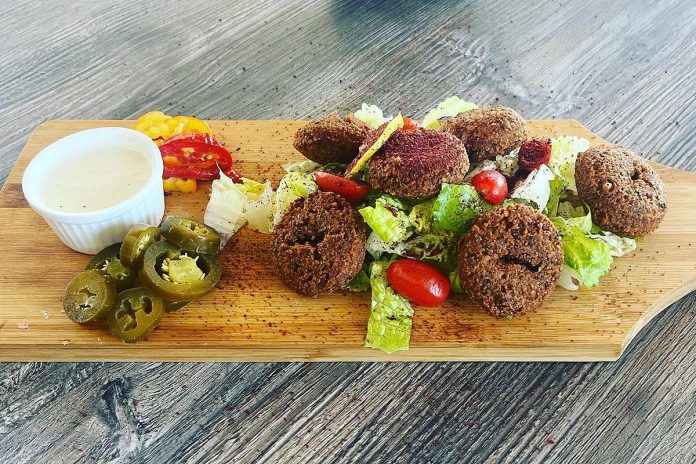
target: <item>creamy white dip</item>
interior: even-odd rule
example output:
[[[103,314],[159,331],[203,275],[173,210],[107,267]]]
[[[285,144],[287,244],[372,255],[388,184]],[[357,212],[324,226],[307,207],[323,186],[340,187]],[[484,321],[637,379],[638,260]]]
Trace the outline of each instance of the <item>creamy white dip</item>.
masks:
[[[43,190],[43,199],[49,208],[68,213],[91,212],[108,208],[117,204],[136,194],[147,182],[152,173],[151,163],[135,150],[120,146],[102,148],[97,151],[81,151],[65,157],[45,178]]]

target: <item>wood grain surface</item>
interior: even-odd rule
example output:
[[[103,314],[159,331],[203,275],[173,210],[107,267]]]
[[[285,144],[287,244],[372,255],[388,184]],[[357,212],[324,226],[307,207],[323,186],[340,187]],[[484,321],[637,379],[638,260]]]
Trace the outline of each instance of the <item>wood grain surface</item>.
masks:
[[[419,2],[367,0],[249,1],[190,0],[185,5],[162,1],[15,0],[2,5],[0,53],[0,178],[5,179],[34,126],[49,119],[128,119],[155,108],[177,113],[194,113],[209,119],[305,119],[333,111],[352,111],[364,101],[419,117],[433,104],[454,93],[482,104],[496,101],[517,108],[527,119],[574,118],[607,140],[623,144],[669,166],[696,172],[696,109],[696,3],[690,0],[573,0],[550,2],[427,0]],[[692,294],[671,306],[638,334],[623,356],[616,363],[202,363],[5,363],[0,365],[0,460],[4,462],[447,462],[690,463],[696,461],[696,299]]]
[[[70,279],[84,267],[89,257],[66,248],[21,196],[21,183],[25,168],[38,151],[61,137],[93,127],[116,126],[132,127],[134,121],[104,121],[56,120],[43,123],[34,131],[0,193],[0,223],[7,225],[0,233],[0,242],[13,245],[5,247],[4,262],[16,271],[0,276],[0,360],[39,361],[114,361],[137,360],[162,361],[371,361],[445,361],[487,360],[498,361],[604,361],[617,359],[638,331],[669,304],[696,289],[696,198],[689,193],[696,191],[696,174],[655,164],[668,190],[669,210],[659,229],[642,240],[638,250],[614,262],[610,273],[597,288],[573,292],[557,288],[538,311],[508,321],[488,316],[465,297],[453,298],[435,308],[416,307],[410,349],[390,355],[363,346],[370,301],[369,293],[341,292],[316,298],[304,298],[283,286],[270,263],[270,236],[244,228],[220,255],[224,273],[216,291],[165,318],[148,340],[139,344],[124,344],[107,331],[73,324],[62,312],[61,297]],[[281,164],[302,159],[292,146],[293,136],[303,121],[238,121],[209,121],[217,138],[235,154],[235,168],[241,175],[261,181],[269,178],[275,187],[284,173]],[[570,135],[588,138],[594,146],[606,143],[573,120],[529,120],[530,136],[543,138]],[[201,218],[209,197],[210,183],[202,183],[195,194],[171,194],[166,199],[166,213]],[[53,263],[41,280],[35,277],[46,269],[48,259]]]

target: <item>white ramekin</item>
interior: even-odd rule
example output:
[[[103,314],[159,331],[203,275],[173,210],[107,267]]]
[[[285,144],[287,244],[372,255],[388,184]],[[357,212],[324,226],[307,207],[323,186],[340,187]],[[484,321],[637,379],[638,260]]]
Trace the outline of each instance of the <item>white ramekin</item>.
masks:
[[[81,131],[63,138],[49,145],[36,155],[28,165],[23,176],[22,189],[29,204],[46,222],[66,246],[81,253],[94,254],[108,246],[122,241],[129,229],[136,223],[159,224],[164,213],[163,175],[163,165],[158,146],[144,134],[130,129],[113,127],[106,127]],[[131,197],[105,209],[82,213],[68,213],[48,207],[42,197],[42,183],[51,173],[51,167],[62,158],[68,157],[78,151],[88,150],[97,152],[105,147],[120,147],[125,147],[138,152],[152,165],[152,175],[145,185]]]

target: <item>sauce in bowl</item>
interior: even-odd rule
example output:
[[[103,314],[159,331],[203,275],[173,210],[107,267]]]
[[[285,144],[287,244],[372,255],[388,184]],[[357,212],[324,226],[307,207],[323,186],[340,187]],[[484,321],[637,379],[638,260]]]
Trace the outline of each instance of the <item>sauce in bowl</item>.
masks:
[[[131,197],[145,186],[152,174],[151,163],[136,150],[121,146],[107,146],[97,151],[79,151],[67,157],[46,177],[42,194],[44,203],[51,209],[69,213],[93,212],[110,207]]]

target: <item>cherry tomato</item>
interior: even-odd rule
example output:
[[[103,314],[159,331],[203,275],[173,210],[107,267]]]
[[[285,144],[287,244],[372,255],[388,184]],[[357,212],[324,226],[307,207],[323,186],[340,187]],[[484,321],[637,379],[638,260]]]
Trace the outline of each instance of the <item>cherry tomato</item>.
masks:
[[[371,188],[368,183],[357,180],[347,179],[343,177],[325,172],[316,172],[315,179],[321,191],[328,191],[336,193],[347,199],[351,204],[358,204],[367,196]]]
[[[507,196],[508,192],[507,180],[503,174],[495,170],[487,170],[479,173],[472,178],[471,182],[474,188],[488,201],[494,204],[499,204],[503,202]]]
[[[418,305],[429,307],[436,306],[443,302],[449,296],[450,286],[449,278],[434,266],[418,261],[410,259],[400,259],[393,262],[387,270],[387,280],[391,287],[397,292],[409,300]]]
[[[411,118],[407,117],[403,118],[404,122],[404,126],[400,129],[403,131],[414,131],[418,129],[419,127],[418,123]]]

